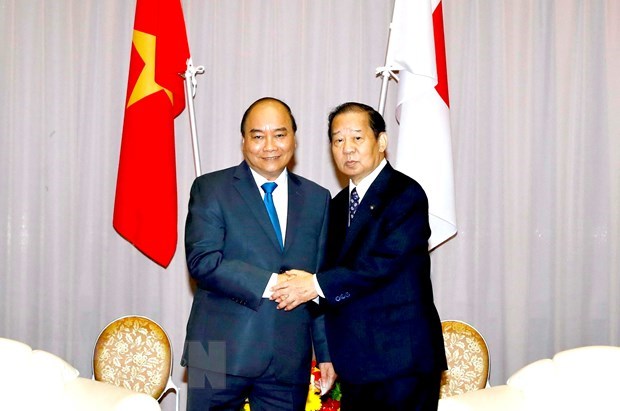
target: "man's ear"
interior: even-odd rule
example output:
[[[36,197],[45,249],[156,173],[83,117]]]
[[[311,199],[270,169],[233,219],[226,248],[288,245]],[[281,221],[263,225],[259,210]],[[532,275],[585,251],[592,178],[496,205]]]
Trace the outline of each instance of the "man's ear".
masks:
[[[381,132],[378,137],[379,149],[380,152],[385,152],[385,151],[387,148],[388,140],[388,136],[386,132]]]

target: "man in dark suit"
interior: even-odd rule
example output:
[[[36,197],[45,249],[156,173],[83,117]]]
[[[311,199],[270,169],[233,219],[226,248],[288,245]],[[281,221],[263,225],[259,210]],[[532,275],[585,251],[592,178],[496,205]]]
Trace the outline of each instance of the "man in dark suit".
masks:
[[[329,135],[334,160],[339,170],[350,178],[349,186],[340,192],[331,202],[327,269],[310,274],[296,269],[288,272],[299,277],[273,287],[272,299],[279,303],[278,309],[293,310],[299,304],[320,295],[326,306],[326,329],[331,357],[342,384],[342,411],[371,409],[408,411],[437,409],[441,372],[447,368],[440,320],[434,303],[430,276],[428,202],[422,187],[414,180],[392,168],[385,158],[387,138],[383,117],[371,107],[358,103],[344,103],[329,115]]]
[[[197,177],[192,187],[186,224],[185,243],[188,269],[197,286],[189,319],[182,365],[188,366],[188,410],[239,410],[245,398],[249,398],[252,411],[287,411],[304,409],[307,396],[313,347],[325,380],[334,380],[334,376],[325,340],[323,316],[317,315],[317,305],[311,301],[293,314],[277,310],[275,302],[269,300],[271,286],[287,279],[286,270],[292,268],[314,271],[319,269],[324,256],[330,195],[327,190],[308,180],[287,171],[287,166],[294,155],[296,124],[289,107],[282,101],[272,98],[263,98],[252,104],[246,111],[241,122],[243,161],[240,165]]]

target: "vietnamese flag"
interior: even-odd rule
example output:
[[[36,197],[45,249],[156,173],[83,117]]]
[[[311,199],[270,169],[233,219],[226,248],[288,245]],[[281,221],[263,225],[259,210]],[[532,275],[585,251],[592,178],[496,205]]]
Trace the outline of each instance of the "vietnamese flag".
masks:
[[[185,72],[189,51],[184,20],[180,0],[137,0],[129,69],[128,83],[114,208],[113,225],[118,233],[148,257],[164,268],[168,266],[174,255],[177,243],[177,196],[174,131],[174,119],[185,109],[184,80],[180,75]]]

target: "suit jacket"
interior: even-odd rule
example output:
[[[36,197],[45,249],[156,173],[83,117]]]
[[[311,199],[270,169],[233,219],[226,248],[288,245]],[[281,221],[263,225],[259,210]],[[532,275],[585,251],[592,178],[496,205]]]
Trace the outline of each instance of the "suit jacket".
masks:
[[[258,188],[247,164],[243,162],[237,166],[198,177],[192,185],[185,234],[186,255],[189,272],[198,285],[188,322],[185,347],[182,364],[204,369],[232,374],[251,378],[261,375],[271,363],[278,379],[284,382],[308,383],[313,342],[317,358],[321,362],[330,360],[325,339],[323,316],[317,315],[317,304],[310,302],[290,312],[278,311],[275,302],[261,297],[271,275],[293,267],[316,273],[324,257],[330,196],[327,190],[308,180],[288,172],[288,215],[284,251],[280,247]],[[221,355],[225,350],[225,366]]]
[[[349,191],[346,187],[331,201],[328,249],[328,270],[316,274],[328,308],[325,315],[327,335],[332,361],[336,371],[345,382],[360,384],[420,372],[434,372],[447,368],[440,320],[434,304],[430,275],[428,201],[422,187],[414,180],[395,170],[388,163],[370,186],[358,207],[354,219],[348,228]]]

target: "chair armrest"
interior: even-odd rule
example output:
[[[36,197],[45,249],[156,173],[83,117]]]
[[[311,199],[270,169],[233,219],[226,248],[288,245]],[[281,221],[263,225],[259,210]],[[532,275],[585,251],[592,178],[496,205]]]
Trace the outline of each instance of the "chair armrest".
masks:
[[[495,411],[499,410],[506,411],[516,411],[523,410],[525,405],[525,398],[520,390],[504,385],[500,385],[479,390],[466,392],[466,393],[445,398],[439,400],[438,411]]]
[[[64,391],[64,403],[66,406],[66,410],[77,411],[161,411],[161,408],[157,400],[145,394],[136,392],[106,383],[89,379],[79,377],[65,384]]]

